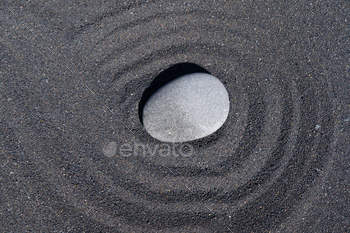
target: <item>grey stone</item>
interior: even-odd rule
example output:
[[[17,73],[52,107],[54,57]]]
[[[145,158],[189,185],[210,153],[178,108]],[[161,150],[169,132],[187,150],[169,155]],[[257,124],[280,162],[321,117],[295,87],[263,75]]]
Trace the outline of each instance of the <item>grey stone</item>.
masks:
[[[195,73],[182,76],[166,84],[151,96],[146,103],[143,110],[143,123],[146,130],[152,137],[164,142],[184,142],[199,139],[207,136],[215,132],[223,125],[227,118],[229,111],[229,98],[225,86],[215,77],[205,73]]]

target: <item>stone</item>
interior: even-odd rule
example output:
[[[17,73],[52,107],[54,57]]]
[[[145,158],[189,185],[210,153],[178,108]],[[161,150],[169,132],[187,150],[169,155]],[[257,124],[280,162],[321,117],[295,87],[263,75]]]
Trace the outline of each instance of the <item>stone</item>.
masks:
[[[153,137],[164,142],[184,142],[196,140],[210,135],[219,129],[224,123],[228,116],[230,106],[228,93],[224,85],[215,77],[209,74],[203,73],[195,73],[185,75],[173,80],[162,87],[151,96],[147,101],[143,110],[143,124],[147,132]]]

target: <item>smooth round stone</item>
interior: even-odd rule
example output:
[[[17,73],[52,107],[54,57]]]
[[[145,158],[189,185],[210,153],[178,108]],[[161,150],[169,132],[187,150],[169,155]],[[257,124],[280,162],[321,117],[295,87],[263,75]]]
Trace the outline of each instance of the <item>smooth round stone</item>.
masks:
[[[143,111],[143,123],[146,130],[152,137],[164,142],[184,142],[199,139],[207,136],[218,130],[224,123],[227,118],[229,111],[229,98],[225,86],[215,77],[205,73],[195,73],[182,76],[166,84],[152,95],[145,104]]]

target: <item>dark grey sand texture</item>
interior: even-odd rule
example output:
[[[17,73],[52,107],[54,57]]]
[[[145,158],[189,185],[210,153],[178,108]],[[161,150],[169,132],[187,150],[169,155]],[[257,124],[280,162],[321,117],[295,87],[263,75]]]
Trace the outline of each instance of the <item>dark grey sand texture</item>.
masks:
[[[350,164],[349,152],[350,124],[350,79],[349,1],[128,1],[15,1],[3,0],[0,7],[0,232],[267,232],[350,232],[349,196]],[[210,136],[186,143],[163,143],[147,134],[140,118],[140,106],[155,79],[163,80],[169,67],[174,76],[195,71],[209,73],[221,81],[229,93],[230,106],[228,118],[221,128]]]

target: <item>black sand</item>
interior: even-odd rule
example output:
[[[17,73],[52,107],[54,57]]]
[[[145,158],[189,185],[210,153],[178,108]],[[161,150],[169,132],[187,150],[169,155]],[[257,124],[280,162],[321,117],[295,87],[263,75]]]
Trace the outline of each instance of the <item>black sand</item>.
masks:
[[[4,1],[0,4],[0,131],[0,188],[0,232],[350,232],[349,194],[350,162],[350,78],[349,3],[345,1],[219,1],[145,1],[129,2],[109,1]],[[193,64],[219,78],[225,85],[230,95],[231,107],[229,118],[221,129],[207,138],[189,143],[185,149],[193,149],[191,156],[178,156],[180,144],[171,145],[172,155],[142,153],[142,147],[154,149],[167,147],[149,136],[141,125],[139,107],[150,83],[170,67],[180,67],[174,73],[186,73]],[[113,156],[106,156],[102,150],[111,142],[115,142],[117,153]],[[126,142],[134,149],[129,157],[123,156],[120,149]]]

